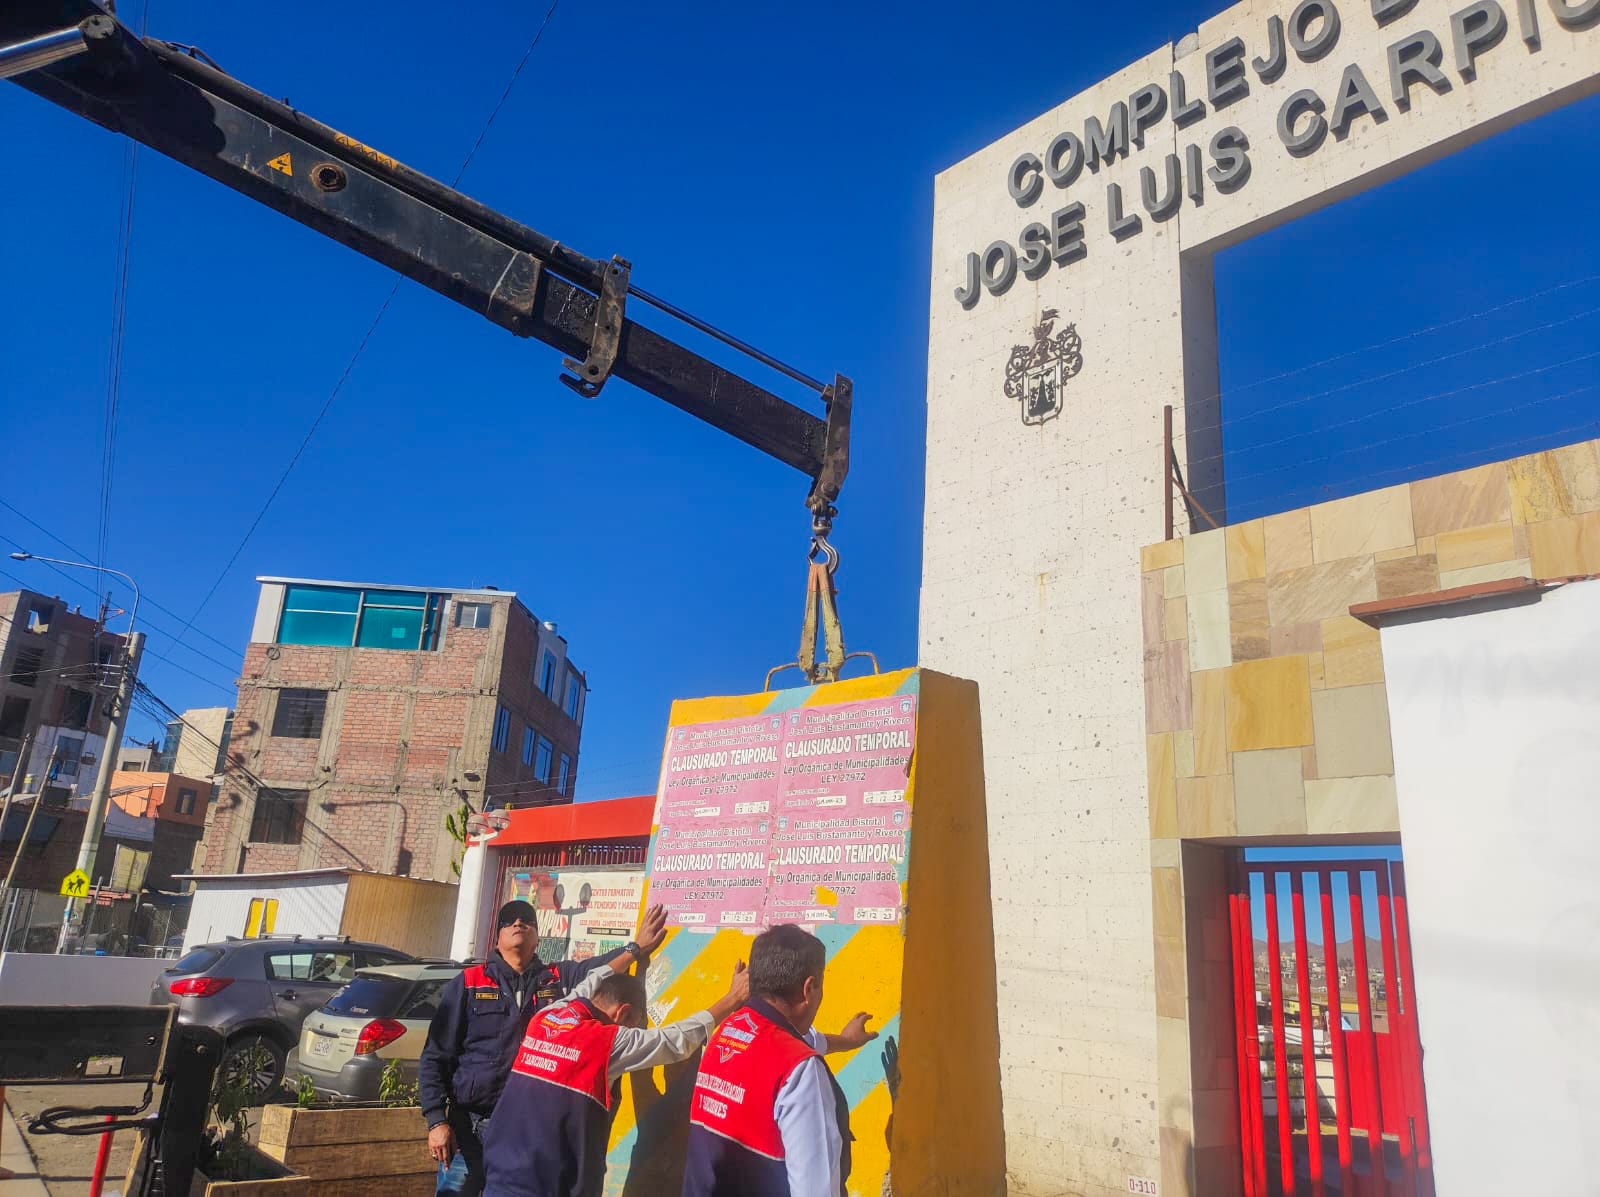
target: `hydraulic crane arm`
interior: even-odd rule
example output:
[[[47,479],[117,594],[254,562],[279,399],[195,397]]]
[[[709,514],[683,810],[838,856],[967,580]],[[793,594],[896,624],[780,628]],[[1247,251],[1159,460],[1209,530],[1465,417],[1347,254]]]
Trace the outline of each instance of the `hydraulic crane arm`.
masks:
[[[114,132],[125,134],[451,298],[520,336],[537,338],[569,355],[563,382],[591,398],[613,374],[808,475],[814,533],[824,542],[847,469],[852,384],[841,375],[825,386],[631,287],[628,262],[591,259],[234,79],[184,47],[152,38],[141,39],[89,0],[11,0],[0,7],[0,76]],[[694,325],[822,393],[827,415],[822,419],[624,316],[630,293]]]

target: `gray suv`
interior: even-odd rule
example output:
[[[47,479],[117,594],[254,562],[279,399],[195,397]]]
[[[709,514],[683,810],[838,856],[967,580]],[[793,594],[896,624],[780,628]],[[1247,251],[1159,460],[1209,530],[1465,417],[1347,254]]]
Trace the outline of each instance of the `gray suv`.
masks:
[[[340,938],[291,937],[223,941],[196,947],[174,962],[152,985],[151,1004],[177,1004],[180,1023],[207,1025],[221,1031],[227,1040],[220,1068],[231,1076],[248,1075],[253,1089],[264,1099],[282,1082],[286,1056],[299,1040],[303,1021],[354,978],[358,969],[414,961],[414,957],[397,949]]]

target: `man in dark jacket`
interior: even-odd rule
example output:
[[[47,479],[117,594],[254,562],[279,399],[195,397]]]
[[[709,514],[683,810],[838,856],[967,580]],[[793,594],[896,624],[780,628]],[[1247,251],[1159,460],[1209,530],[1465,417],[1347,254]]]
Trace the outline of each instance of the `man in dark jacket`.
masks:
[[[531,1017],[552,1003],[564,999],[591,970],[608,966],[618,974],[647,958],[665,937],[665,908],[653,905],[646,913],[637,942],[583,962],[562,961],[547,967],[537,959],[538,933],[535,908],[525,901],[511,901],[497,913],[497,945],[484,964],[470,966],[444,987],[419,1064],[420,1101],[428,1129],[429,1152],[439,1164],[436,1192],[440,1197],[480,1197],[484,1183],[481,1126],[495,1107]]]

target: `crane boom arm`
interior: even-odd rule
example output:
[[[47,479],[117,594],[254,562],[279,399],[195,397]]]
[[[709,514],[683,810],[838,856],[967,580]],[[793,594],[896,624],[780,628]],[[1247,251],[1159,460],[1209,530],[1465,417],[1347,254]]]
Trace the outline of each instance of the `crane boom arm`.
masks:
[[[127,135],[447,296],[520,336],[536,338],[568,354],[579,377],[562,380],[592,396],[612,373],[811,477],[809,507],[825,521],[847,473],[851,385],[843,375],[822,390],[827,416],[822,419],[623,315],[629,266],[619,258],[606,263],[587,257],[241,82],[176,45],[138,36],[87,0],[13,0],[0,15],[0,47],[27,43],[37,63],[38,48],[77,25],[83,42],[13,76],[19,85],[112,131]]]

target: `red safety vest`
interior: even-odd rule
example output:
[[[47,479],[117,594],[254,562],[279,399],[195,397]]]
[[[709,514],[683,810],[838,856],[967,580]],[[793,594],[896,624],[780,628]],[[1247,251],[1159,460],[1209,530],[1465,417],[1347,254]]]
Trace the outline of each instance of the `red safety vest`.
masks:
[[[546,1009],[533,1018],[514,1060],[506,1087],[483,1134],[484,1156],[489,1191],[528,1197],[586,1197],[600,1192],[606,1168],[606,1148],[611,1122],[611,1088],[608,1082],[609,1062],[618,1027],[598,1017],[590,1003],[581,999]]]
[[[796,1068],[819,1054],[766,1004],[755,999],[720,1024],[704,1051],[691,1100],[691,1125],[683,1197],[782,1197],[789,1193],[783,1144],[775,1113],[776,1098]],[[846,1154],[842,1169],[848,1174],[848,1119],[841,1110],[840,1123]]]

